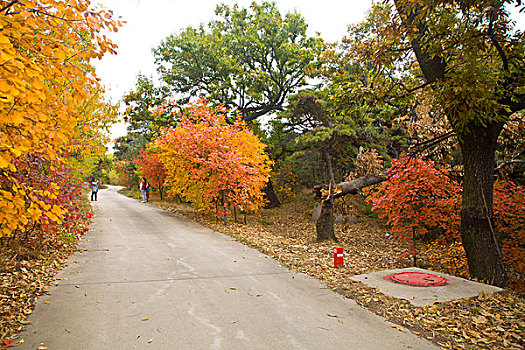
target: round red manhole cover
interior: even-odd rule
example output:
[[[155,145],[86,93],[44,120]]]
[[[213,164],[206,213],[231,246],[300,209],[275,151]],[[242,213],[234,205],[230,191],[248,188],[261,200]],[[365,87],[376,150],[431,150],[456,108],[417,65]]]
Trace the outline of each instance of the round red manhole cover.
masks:
[[[393,273],[385,277],[384,279],[395,283],[407,285],[411,286],[426,287],[431,287],[442,286],[447,285],[448,280],[443,277],[436,275],[428,273],[412,271],[406,271],[408,272]]]

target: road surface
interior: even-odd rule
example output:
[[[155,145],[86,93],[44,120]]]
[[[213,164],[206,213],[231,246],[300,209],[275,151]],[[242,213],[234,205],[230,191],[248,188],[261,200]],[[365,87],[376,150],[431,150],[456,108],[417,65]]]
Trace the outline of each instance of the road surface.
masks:
[[[67,266],[57,275],[58,285],[51,287],[50,294],[39,299],[26,331],[21,335],[25,342],[16,349],[35,349],[41,344],[50,350],[101,349],[351,349],[435,349],[431,343],[406,331],[402,332],[380,317],[361,308],[354,302],[335,293],[313,278],[290,271],[262,253],[236,242],[230,237],[210,230],[186,219],[117,193],[117,186],[99,191],[97,202],[92,202],[95,215],[91,229],[79,245],[80,250],[71,257]]]

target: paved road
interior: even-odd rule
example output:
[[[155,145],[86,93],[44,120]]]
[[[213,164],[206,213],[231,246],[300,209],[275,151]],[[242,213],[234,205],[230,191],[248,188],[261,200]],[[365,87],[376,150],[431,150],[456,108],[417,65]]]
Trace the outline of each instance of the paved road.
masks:
[[[92,202],[95,214],[91,231],[80,243],[81,252],[75,253],[68,262],[68,266],[57,275],[58,285],[50,289],[50,294],[40,297],[27,332],[22,333],[24,343],[16,349],[36,349],[41,342],[50,350],[61,349],[335,349],[434,349],[432,344],[407,332],[401,332],[383,319],[359,307],[355,303],[336,294],[314,279],[288,270],[275,261],[256,251],[234,241],[230,237],[214,232],[186,219],[118,194],[116,186],[99,192],[99,202]]]

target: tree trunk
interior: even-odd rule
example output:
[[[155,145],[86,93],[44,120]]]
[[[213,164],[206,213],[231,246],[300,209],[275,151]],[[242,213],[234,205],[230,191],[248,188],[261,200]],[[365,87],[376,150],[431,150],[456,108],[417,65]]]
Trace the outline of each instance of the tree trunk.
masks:
[[[463,193],[461,212],[461,222],[460,231],[463,245],[465,249],[471,276],[487,283],[503,287],[507,286],[507,278],[501,252],[498,244],[493,221],[493,193],[495,154],[498,136],[502,128],[502,124],[490,124],[486,126],[470,126],[467,130],[468,135],[461,135],[460,142],[463,158],[464,170]]]
[[[495,156],[498,135],[500,134],[503,124],[495,123],[484,126],[470,122],[458,135],[462,152],[464,169],[463,194],[460,231],[462,239],[462,243],[466,253],[471,276],[489,283],[500,286],[506,286],[507,278],[493,223],[493,191]],[[412,30],[417,29],[417,35],[411,40],[411,44],[423,74],[427,83],[431,84],[453,78],[453,74],[447,75],[447,63],[452,57],[431,56],[425,48],[423,38],[428,29],[424,21],[416,15],[422,12],[424,4],[417,4],[413,2],[411,7],[406,7],[407,1],[394,0],[397,10],[402,17],[403,23]],[[498,85],[498,90],[506,92],[504,97],[497,102],[509,106],[509,110],[501,110],[502,115],[510,116],[512,112],[521,111],[525,106],[525,95],[521,93],[511,93],[512,79],[503,79]],[[448,110],[447,114],[450,119],[455,113]],[[450,125],[456,130],[457,120]],[[475,118],[474,120],[483,120],[483,118]],[[465,105],[467,111],[469,106]]]
[[[383,175],[372,175],[368,174],[351,181],[340,183],[335,186],[335,190],[334,197],[337,198],[350,194],[354,195],[359,193],[359,191],[363,188],[378,184],[389,179]],[[326,196],[323,196],[322,189],[323,191],[323,185],[319,185],[314,187],[313,191],[314,193],[314,198],[316,201],[320,201],[324,200]]]
[[[317,238],[318,242],[329,239],[334,239],[332,240],[337,241],[334,230],[334,192],[335,182],[330,154],[325,146],[323,152],[326,159],[330,181],[329,189],[330,193],[328,198],[324,199],[322,202],[321,212],[316,224]]]
[[[223,214],[224,226],[227,226],[227,205],[225,196],[225,192],[226,191],[222,190],[222,198]]]
[[[281,204],[275,193],[271,180],[269,179],[264,189],[264,197],[267,201],[265,208],[268,209],[279,207],[280,207]]]
[[[318,242],[331,239],[337,241],[334,230],[333,201],[329,198],[322,201],[322,206],[321,213],[316,223],[317,239]]]

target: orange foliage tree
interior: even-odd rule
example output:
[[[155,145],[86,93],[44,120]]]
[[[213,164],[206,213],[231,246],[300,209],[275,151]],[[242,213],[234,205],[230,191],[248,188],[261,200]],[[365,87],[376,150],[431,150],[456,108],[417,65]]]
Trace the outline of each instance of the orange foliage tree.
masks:
[[[509,181],[496,181],[494,188],[494,218],[495,228],[499,235],[503,256],[508,268],[512,268],[510,272],[518,275],[516,276],[510,276],[511,283],[515,289],[519,290],[521,293],[525,293],[525,199],[525,191],[523,187]]]
[[[178,126],[165,132],[156,142],[156,146],[167,173],[166,184],[170,186],[169,194],[178,195],[193,203],[199,210],[208,211],[219,205],[226,210],[227,205],[246,211],[256,211],[263,203],[262,190],[270,174],[271,162],[264,150],[264,145],[245,125],[241,120],[232,125],[226,123],[225,116],[229,111],[224,107],[209,107],[203,99],[191,104],[179,118]]]
[[[461,192],[458,184],[450,180],[447,176],[447,169],[435,169],[433,161],[426,161],[421,157],[415,157],[411,158],[403,154],[400,159],[392,161],[392,167],[389,171],[389,181],[384,182],[379,186],[378,191],[373,192],[369,199],[372,203],[372,209],[378,213],[379,217],[387,220],[395,237],[401,240],[411,240],[414,244],[410,251],[414,259],[415,264],[417,251],[415,247],[415,239],[418,234],[423,235],[433,228],[439,228],[449,235],[454,235],[458,230],[460,221],[458,204]]]
[[[53,163],[60,164],[69,142],[77,137],[77,123],[85,112],[85,101],[89,101],[98,84],[92,68],[88,63],[90,59],[102,57],[105,52],[114,52],[115,46],[100,32],[106,29],[115,30],[122,24],[114,19],[110,11],[90,8],[89,0],[54,1],[50,0],[7,1],[0,5],[0,237],[23,231],[32,223],[37,223],[44,217],[58,221],[63,218],[67,209],[52,200],[60,193],[60,185],[50,180],[44,188],[34,187],[17,175],[17,158],[36,155],[50,164],[49,170],[53,172],[56,168]]]
[[[163,163],[161,161],[158,154],[151,149],[144,149],[140,151],[139,156],[134,162],[135,165],[140,176],[145,177],[152,187],[158,191],[161,201],[163,197],[165,187],[164,183],[166,179],[166,170]]]

